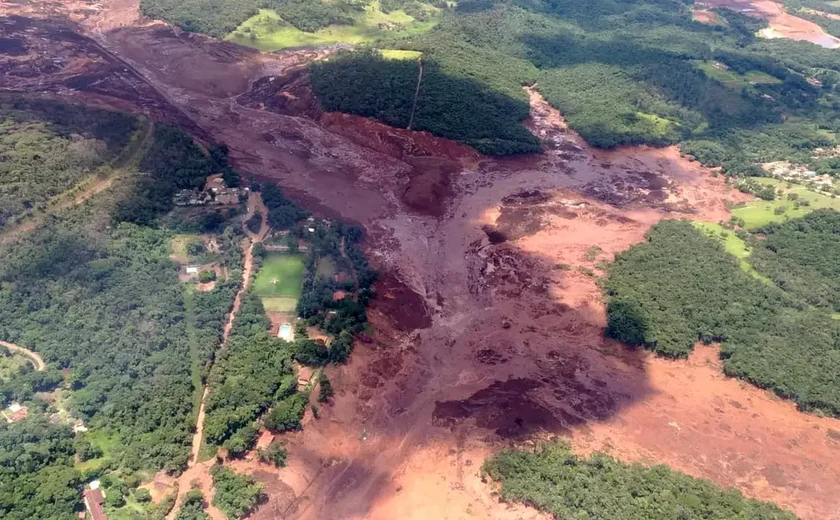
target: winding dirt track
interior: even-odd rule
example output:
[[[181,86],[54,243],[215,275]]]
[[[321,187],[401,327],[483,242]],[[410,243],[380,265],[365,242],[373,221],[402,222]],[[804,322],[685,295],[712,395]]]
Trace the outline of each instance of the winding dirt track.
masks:
[[[149,143],[154,133],[154,123],[149,121],[142,136],[112,168],[105,173],[86,179],[80,184],[69,189],[53,198],[46,212],[33,215],[24,219],[17,223],[0,230],[0,244],[11,243],[23,234],[38,228],[51,213],[69,208],[83,203],[112,187],[118,180],[128,174],[135,173],[132,167],[136,167],[141,154]]]
[[[289,80],[318,52],[263,54],[139,20],[136,0],[114,0],[95,12],[80,8],[72,14],[106,51],[126,65],[121,77],[135,89],[147,85],[174,108],[161,114],[229,145],[231,159],[244,174],[279,183],[291,196],[311,209],[361,223],[367,230],[366,251],[383,274],[370,315],[374,335],[356,346],[350,364],[329,369],[337,394],[317,420],[307,414],[303,431],[282,437],[290,452],[289,467],[278,470],[246,460],[227,463],[265,483],[269,499],[250,519],[528,519],[544,517],[530,508],[500,504],[478,474],[483,459],[502,446],[557,435],[569,438],[578,451],[605,450],[624,460],[663,464],[791,509],[807,520],[840,520],[840,421],[801,414],[790,404],[745,383],[723,377],[714,347],[699,348],[689,360],[673,363],[604,339],[605,312],[596,280],[600,262],[644,239],[644,233],[661,218],[728,220],[727,204],[744,199],[712,174],[681,158],[677,149],[628,148],[610,152],[593,151],[568,130],[559,114],[532,92],[529,128],[546,143],[546,155],[495,160],[430,135],[393,129],[352,116],[324,114],[307,102],[306,82]],[[199,462],[181,477],[183,495],[192,478],[207,478]],[[53,3],[0,4],[43,17],[37,8]],[[88,94],[53,90],[76,100]],[[114,106],[128,106],[123,97]]]
[[[0,346],[4,347],[10,350],[10,351],[19,353],[29,357],[34,367],[38,371],[46,371],[46,364],[40,354],[23,347],[10,343],[4,341],[0,341]]]

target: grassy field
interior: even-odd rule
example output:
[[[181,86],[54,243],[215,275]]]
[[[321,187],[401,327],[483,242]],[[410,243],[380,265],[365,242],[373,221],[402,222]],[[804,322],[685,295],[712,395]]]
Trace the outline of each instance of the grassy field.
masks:
[[[760,178],[755,180],[765,184],[770,184],[779,189],[783,189],[783,195],[777,196],[777,200],[769,201],[757,200],[735,208],[732,211],[733,216],[744,219],[746,229],[757,229],[771,222],[780,222],[801,217],[814,210],[828,208],[840,211],[840,199],[812,191],[801,185],[793,184],[788,187],[788,183],[777,179]],[[787,200],[787,194],[794,193],[798,195],[800,200],[808,201],[810,205],[796,209],[793,201]],[[788,208],[782,213],[775,213],[779,207]]]
[[[6,379],[18,370],[19,368],[31,363],[28,357],[19,354],[15,354],[10,356],[0,355],[0,382]],[[4,354],[8,353],[8,351],[0,346],[0,354]]]
[[[403,50],[386,49],[382,49],[378,51],[384,59],[393,60],[415,60],[420,58],[423,53],[419,51]]]
[[[83,473],[96,473],[104,464],[113,460],[113,455],[121,444],[120,440],[118,436],[102,430],[89,431],[85,435],[86,439],[93,445],[99,448],[103,453],[102,457],[75,464],[76,468]]]
[[[282,20],[274,10],[264,9],[241,25],[225,39],[246,46],[269,52],[287,48],[327,45],[338,43],[356,44],[369,43],[380,37],[391,34],[408,35],[426,32],[437,24],[436,16],[425,22],[419,22],[401,10],[384,13],[380,10],[378,1],[365,6],[364,12],[357,15],[352,25],[334,25],[311,33],[302,31]],[[391,26],[393,30],[380,28],[380,24]]]
[[[269,254],[265,258],[261,269],[254,282],[254,293],[264,298],[279,297],[285,297],[298,298],[300,295],[304,270],[304,256],[297,254]]]
[[[749,71],[745,74],[741,74],[732,70],[722,70],[714,66],[712,62],[706,61],[695,61],[696,67],[702,70],[710,77],[717,80],[730,88],[742,88],[754,84],[777,84],[782,82],[779,79],[760,71]]]
[[[732,231],[724,228],[719,224],[695,221],[693,224],[696,228],[704,232],[708,237],[716,239],[720,241],[728,253],[739,259],[741,268],[756,278],[768,283],[771,281],[756,271],[747,260],[752,251],[748,245]]]
[[[330,257],[323,257],[318,260],[316,274],[317,278],[326,279],[330,279],[335,275],[337,271],[337,267],[335,261]]]
[[[291,297],[263,297],[262,300],[263,305],[266,312],[277,313],[292,313],[296,310],[297,304],[297,298]]]
[[[171,249],[172,253],[170,257],[172,260],[181,264],[194,263],[203,263],[203,258],[197,256],[193,256],[188,253],[188,248],[190,244],[202,242],[200,235],[194,234],[176,234],[171,241]]]

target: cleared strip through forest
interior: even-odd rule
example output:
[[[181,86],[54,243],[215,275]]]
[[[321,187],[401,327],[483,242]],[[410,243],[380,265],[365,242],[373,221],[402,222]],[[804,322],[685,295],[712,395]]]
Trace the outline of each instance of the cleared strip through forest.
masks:
[[[407,126],[407,130],[411,130],[416,110],[417,103],[421,86],[423,74],[423,70],[422,57],[417,59],[418,67],[418,77],[415,91],[411,113],[409,122]]]
[[[198,412],[192,446],[191,457],[188,468],[179,478],[178,494],[175,505],[165,519],[173,520],[177,514],[184,500],[186,493],[191,490],[193,482],[198,482],[200,489],[208,502],[208,506],[205,511],[212,520],[220,520],[226,517],[211,503],[215,492],[209,472],[213,462],[204,463],[200,462],[201,447],[204,435],[204,424],[206,416],[206,402],[209,392],[209,386],[205,385],[202,394]],[[219,349],[226,348],[237,312],[241,304],[243,294],[247,291],[251,281],[253,272],[253,252],[256,244],[262,242],[270,229],[267,219],[267,211],[259,193],[251,192],[249,196],[248,207],[248,212],[244,220],[248,220],[256,210],[260,211],[262,217],[260,230],[256,235],[246,232],[248,237],[243,242],[245,253],[242,285],[236,295],[224,329]]]

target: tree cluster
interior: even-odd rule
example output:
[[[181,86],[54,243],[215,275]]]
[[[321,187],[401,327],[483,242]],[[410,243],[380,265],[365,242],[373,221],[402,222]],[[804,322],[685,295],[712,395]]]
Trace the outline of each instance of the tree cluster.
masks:
[[[667,357],[687,357],[696,342],[721,342],[725,372],[793,400],[803,409],[820,409],[829,414],[840,415],[840,352],[836,347],[840,324],[829,312],[810,306],[803,296],[805,288],[822,287],[814,300],[826,307],[832,307],[837,297],[825,280],[836,275],[830,240],[824,255],[812,248],[827,236],[826,228],[839,232],[836,215],[820,214],[803,222],[793,221],[771,232],[773,242],[755,241],[756,270],[774,280],[775,284],[767,284],[743,270],[734,256],[726,252],[718,242],[705,236],[687,221],[663,221],[649,232],[645,243],[637,245],[617,257],[604,284],[608,297],[608,335],[631,345],[643,346]],[[816,254],[816,258],[805,260],[806,251]],[[796,261],[804,261],[804,268],[792,267]],[[793,252],[796,246],[812,249]]]
[[[205,506],[205,500],[203,494],[198,490],[191,490],[186,494],[180,509],[176,515],[175,520],[211,520],[208,514],[204,512]]]
[[[78,508],[83,476],[73,467],[74,444],[72,432],[66,427],[53,425],[41,417],[30,417],[20,422],[7,425],[4,420],[0,426],[0,517],[9,520],[29,520],[35,518],[47,520],[63,520],[71,517]]]
[[[243,297],[241,305],[236,317],[227,347],[219,352],[208,380],[210,391],[206,403],[205,438],[210,444],[223,446],[235,454],[241,454],[250,449],[256,437],[254,422],[278,401],[283,402],[295,392],[296,380],[292,366],[292,345],[268,334],[270,323],[266,317],[260,298],[248,292]]]
[[[420,63],[411,61],[383,59],[373,52],[345,53],[325,62],[313,63],[311,81],[316,94],[326,110],[347,112],[374,118],[393,126],[428,131],[436,135],[464,142],[482,152],[497,155],[539,151],[540,147],[535,137],[519,123],[528,116],[528,104],[518,99],[513,99],[486,86],[466,74],[458,74],[455,66],[445,70],[436,60],[433,53],[424,56],[422,62],[422,78],[417,91]]]
[[[263,488],[262,484],[256,482],[249,476],[239,474],[224,466],[214,465],[211,470],[215,492],[212,503],[226,515],[231,520],[239,519],[245,516],[258,504],[264,499]]]
[[[486,461],[482,470],[500,484],[500,494],[504,500],[520,502],[533,506],[558,518],[610,518],[634,520],[686,520],[698,518],[713,520],[748,519],[793,520],[797,518],[793,513],[781,509],[774,504],[745,498],[740,492],[734,489],[724,489],[706,480],[699,479],[674,471],[663,465],[648,467],[641,464],[625,464],[605,454],[597,453],[587,457],[576,456],[567,443],[544,443],[533,450],[505,449]]]

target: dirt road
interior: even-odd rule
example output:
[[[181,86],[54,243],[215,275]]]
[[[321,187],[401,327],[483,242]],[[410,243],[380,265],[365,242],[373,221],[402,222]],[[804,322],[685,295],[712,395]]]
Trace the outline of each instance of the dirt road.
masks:
[[[225,515],[211,504],[214,492],[211,476],[209,470],[216,463],[214,459],[200,463],[201,448],[204,437],[204,426],[206,415],[205,404],[210,391],[209,386],[205,386],[200,404],[192,446],[190,463],[188,469],[178,478],[178,496],[172,511],[167,516],[167,520],[173,520],[182,504],[186,493],[195,487],[202,491],[208,503],[208,507],[206,511],[212,520],[225,520]],[[223,336],[219,348],[224,349],[227,345],[231,330],[242,301],[242,296],[249,288],[253,276],[253,250],[255,245],[263,240],[270,230],[267,219],[267,210],[259,193],[250,192],[248,202],[248,212],[246,220],[254,214],[255,209],[259,208],[263,215],[260,231],[256,234],[248,233],[249,237],[243,240],[244,257],[243,276],[242,286],[236,295],[230,312],[223,330]]]
[[[38,371],[46,371],[46,365],[42,357],[37,353],[26,348],[10,343],[4,341],[0,341],[0,347],[4,347],[13,352],[17,352],[26,356],[30,359],[34,367]]]
[[[116,181],[128,174],[135,173],[137,165],[154,134],[154,122],[147,120],[141,136],[136,142],[132,143],[122,158],[103,173],[84,180],[82,183],[69,189],[50,200],[47,211],[30,216],[0,231],[0,244],[12,242],[23,234],[28,233],[40,226],[49,215],[55,212],[60,211],[85,202],[112,187]]]

